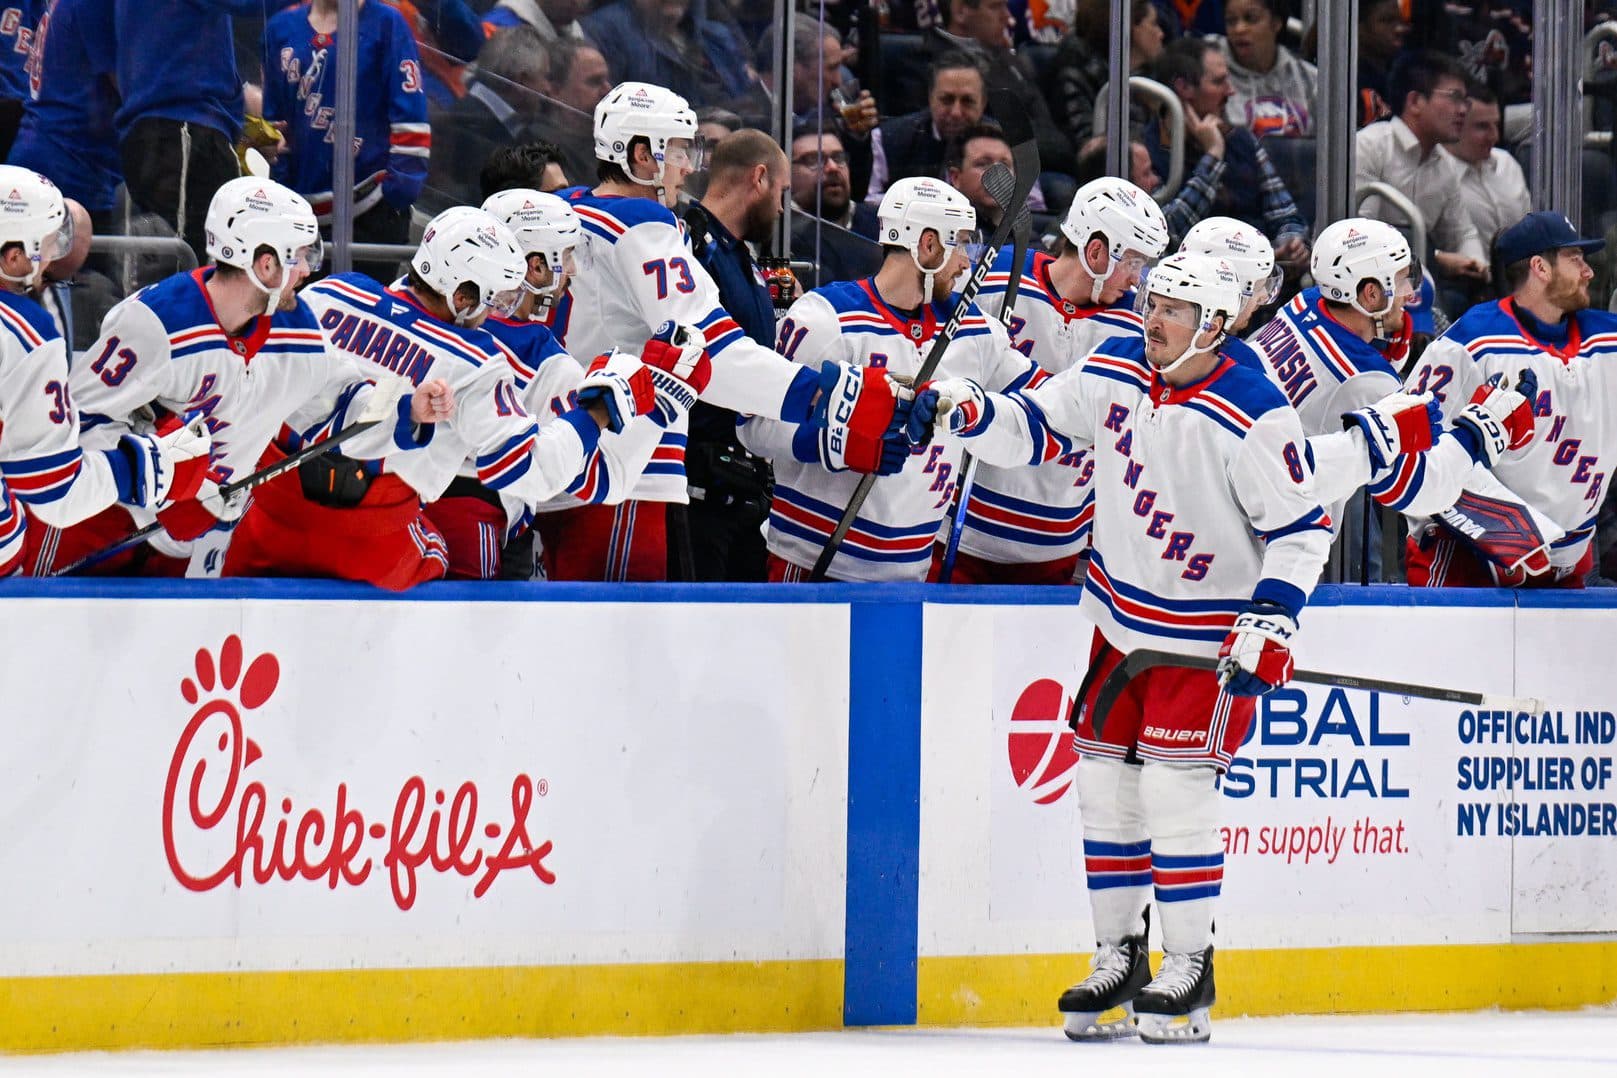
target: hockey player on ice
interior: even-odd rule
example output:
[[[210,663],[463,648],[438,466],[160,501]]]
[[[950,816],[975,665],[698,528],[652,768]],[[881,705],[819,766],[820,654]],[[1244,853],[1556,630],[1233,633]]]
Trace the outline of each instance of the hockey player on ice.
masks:
[[[219,546],[245,507],[246,493],[225,499],[219,485],[254,472],[271,441],[284,431],[293,439],[311,439],[371,418],[378,426],[344,444],[347,453],[373,458],[425,443],[434,423],[454,407],[448,384],[430,379],[402,398],[395,380],[381,388],[349,358],[329,350],[314,315],[295,290],[320,263],[322,247],[314,214],[305,198],[272,181],[245,177],[223,184],[209,204],[205,227],[211,266],[160,281],[118,304],[103,320],[101,337],[71,373],[71,395],[83,412],[85,447],[112,445],[125,434],[155,430],[152,415],[205,420],[211,437],[206,473],[193,497],[179,501],[158,513],[164,527],[147,544],[104,564],[103,570],[136,566],[148,574],[179,575],[192,561],[191,543],[207,535],[192,573],[217,575]],[[108,511],[53,537],[37,564],[54,569],[117,541],[151,520],[151,513],[133,507]]]
[[[919,389],[909,425],[960,435],[974,455],[1005,467],[1038,463],[1093,445],[1095,514],[1092,554],[1081,607],[1097,627],[1079,720],[1077,781],[1082,813],[1086,867],[1098,947],[1091,973],[1058,1001],[1069,1037],[1087,1040],[1138,1033],[1152,1043],[1207,1040],[1214,997],[1212,923],[1223,871],[1218,780],[1252,723],[1255,697],[1287,682],[1298,617],[1328,555],[1329,523],[1315,493],[1300,420],[1281,393],[1260,374],[1220,354],[1223,337],[1242,305],[1241,286],[1227,263],[1182,252],[1160,261],[1146,283],[1143,336],[1106,341],[1081,364],[1016,394],[992,394],[968,379],[950,378]],[[1160,666],[1134,679],[1097,732],[1093,694],[1124,654],[1140,647],[1221,659],[1218,673]],[[1154,979],[1148,967],[1147,928],[1153,884],[1165,958]]]
[[[614,348],[635,352],[665,322],[698,327],[705,337],[712,376],[701,397],[720,407],[795,424],[811,421],[830,427],[830,441],[848,446],[847,466],[874,471],[887,448],[901,446],[909,390],[890,385],[886,379],[805,351],[796,364],[748,339],[720,305],[717,287],[690,250],[684,228],[671,212],[684,182],[701,163],[695,116],[683,98],[662,87],[629,81],[616,86],[596,107],[594,122],[595,151],[602,179],[594,189],[579,187],[560,192],[578,213],[585,231],[566,344],[575,355],[593,355]],[[666,565],[665,503],[688,503],[684,465],[686,422],[681,416],[671,423],[632,498],[641,504],[638,519],[650,551],[630,555]]]
[[[47,537],[109,509],[116,502],[144,509],[160,509],[172,498],[186,498],[192,491],[175,486],[178,464],[207,458],[208,440],[205,428],[181,426],[161,437],[125,431],[105,450],[84,452],[80,448],[80,416],[70,388],[67,345],[51,315],[31,297],[49,263],[72,249],[73,226],[64,198],[48,179],[25,168],[0,165],[0,318],[0,576],[38,570],[24,549],[36,555],[50,546]],[[186,469],[200,481],[201,467]]]
[[[1126,180],[1104,176],[1079,188],[1060,227],[1067,245],[1059,256],[1029,250],[1025,257],[1009,331],[1013,345],[1046,372],[1059,373],[1079,362],[1105,339],[1140,334],[1134,291],[1143,271],[1166,250],[1170,237],[1162,213],[1150,196]],[[1088,540],[1092,509],[1089,478],[1094,468],[1087,450],[1031,469],[977,464],[951,577],[952,583],[1070,583]],[[1000,317],[1010,277],[1013,247],[1002,248],[979,293],[978,304],[991,319]],[[934,553],[933,578],[941,571],[947,537],[944,533]]]
[[[480,325],[492,310],[512,308],[529,267],[509,229],[481,209],[456,206],[430,221],[404,280],[386,289],[360,274],[335,275],[307,288],[304,295],[333,347],[354,356],[368,373],[397,375],[417,384],[441,379],[454,389],[455,414],[441,419],[431,440],[417,451],[392,454],[379,464],[360,467],[335,454],[322,457],[330,478],[310,482],[310,465],[264,484],[239,528],[226,560],[226,573],[333,576],[400,590],[443,575],[450,562],[445,540],[420,509],[443,494],[470,456],[483,486],[534,502],[563,492],[579,475],[605,427],[617,431],[655,406],[656,390],[643,365],[630,355],[612,354],[582,381],[578,405],[542,427],[526,412],[505,350]]]
[[[926,177],[896,181],[884,195],[877,213],[885,260],[874,277],[820,286],[794,303],[779,326],[778,352],[807,362],[830,358],[855,368],[913,378],[954,309],[949,293],[967,266],[977,218],[969,199],[943,181]],[[877,470],[883,477],[872,489],[828,570],[829,578],[842,581],[925,580],[936,532],[951,501],[960,455],[959,440],[947,436],[918,449],[906,441],[885,445]],[[740,438],[749,451],[774,459],[775,485],[767,533],[771,581],[806,580],[859,480],[848,451],[818,425],[753,417],[741,425]],[[939,370],[1009,390],[1043,374],[1021,353],[1012,349],[1002,325],[971,306],[944,354]]]

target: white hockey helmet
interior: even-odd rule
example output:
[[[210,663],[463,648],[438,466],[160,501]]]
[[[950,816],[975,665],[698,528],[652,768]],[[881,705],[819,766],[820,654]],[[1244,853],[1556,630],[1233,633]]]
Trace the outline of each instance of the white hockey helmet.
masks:
[[[1187,232],[1180,246],[1180,252],[1199,253],[1223,259],[1235,272],[1241,283],[1244,297],[1253,308],[1270,302],[1276,295],[1284,273],[1277,263],[1271,242],[1259,230],[1237,219],[1226,217],[1209,217],[1199,222]]]
[[[1167,375],[1196,354],[1215,350],[1231,330],[1243,304],[1241,281],[1233,268],[1223,259],[1204,254],[1180,251],[1163,259],[1153,267],[1138,304],[1142,314],[1148,321],[1157,311],[1156,296],[1173,299],[1195,306],[1193,321],[1185,324],[1194,331],[1190,342],[1182,353],[1170,363],[1157,369]],[[1215,331],[1216,335],[1207,343],[1197,344],[1203,334]],[[1214,316],[1222,316],[1223,322],[1215,327]]]
[[[1114,177],[1099,177],[1078,189],[1060,226],[1063,236],[1081,252],[1095,234],[1101,235],[1106,243],[1110,264],[1107,271],[1095,277],[1091,301],[1098,304],[1105,281],[1125,258],[1128,251],[1137,252],[1147,262],[1157,259],[1167,248],[1170,238],[1164,214],[1150,195],[1129,181]]]
[[[206,250],[215,263],[243,270],[250,281],[269,295],[269,312],[275,311],[295,269],[317,270],[323,261],[323,245],[313,209],[304,197],[272,179],[242,177],[225,182],[213,195],[205,220]],[[272,251],[283,271],[276,286],[265,287],[252,270],[258,252],[266,246]]]
[[[0,165],[0,244],[20,243],[33,266],[31,273],[22,279],[1,273],[5,280],[30,288],[36,287],[47,263],[65,254],[72,247],[74,228],[62,195],[51,181],[39,173],[18,166]]]
[[[901,247],[908,251],[914,264],[926,276],[923,295],[930,297],[933,277],[947,262],[957,243],[976,243],[976,210],[966,196],[944,181],[928,177],[908,177],[894,182],[885,192],[878,209],[878,242],[884,246]],[[928,230],[935,231],[946,252],[945,257],[937,266],[927,267],[920,260],[919,249],[923,235]]]
[[[453,207],[430,221],[411,263],[416,275],[448,303],[458,325],[474,324],[487,309],[509,309],[516,302],[528,265],[511,231],[492,215],[474,207]],[[467,312],[454,311],[454,295],[467,283],[477,288],[478,305]]]
[[[553,303],[565,287],[567,278],[576,276],[575,249],[582,240],[582,227],[578,216],[565,200],[555,195],[524,188],[517,188],[496,193],[485,200],[481,208],[509,228],[524,257],[540,255],[551,271],[551,285],[536,289],[524,279],[521,289]]]
[[[1348,218],[1331,224],[1320,233],[1311,255],[1311,271],[1324,299],[1347,304],[1375,321],[1377,336],[1386,337],[1382,321],[1392,310],[1400,291],[1412,293],[1420,276],[1409,244],[1401,233],[1388,224],[1368,218]],[[1367,310],[1358,301],[1359,288],[1366,279],[1380,284],[1387,297],[1386,305],[1379,311]],[[1407,270],[1402,286],[1397,281],[1397,274]]]
[[[657,187],[659,199],[663,197],[663,178],[670,142],[676,139],[690,139],[689,164],[694,171],[702,168],[703,144],[698,135],[696,117],[685,98],[663,87],[641,82],[625,82],[617,85],[596,106],[594,116],[595,155],[598,160],[618,165],[632,181]],[[652,158],[659,164],[656,176],[649,180],[635,177],[630,166],[630,146],[635,137],[646,137]]]

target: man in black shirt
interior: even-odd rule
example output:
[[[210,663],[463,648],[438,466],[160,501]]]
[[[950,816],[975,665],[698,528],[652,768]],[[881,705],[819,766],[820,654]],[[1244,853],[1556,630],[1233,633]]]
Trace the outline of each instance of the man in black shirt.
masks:
[[[719,287],[721,304],[749,338],[772,348],[775,337],[774,306],[748,244],[767,244],[782,213],[791,175],[786,155],[766,132],[743,128],[724,138],[714,150],[705,195],[685,214],[693,251]],[[767,461],[743,450],[736,436],[736,413],[701,402],[691,411],[686,462],[689,489],[688,530],[695,580],[762,581],[766,578],[766,552],[760,528],[768,513],[773,478]],[[670,579],[683,579],[676,523],[670,519]]]

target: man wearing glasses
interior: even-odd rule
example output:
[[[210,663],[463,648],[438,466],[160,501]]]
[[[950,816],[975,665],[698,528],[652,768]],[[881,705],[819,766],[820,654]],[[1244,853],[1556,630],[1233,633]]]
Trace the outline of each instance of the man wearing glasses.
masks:
[[[1361,128],[1356,135],[1355,188],[1377,180],[1407,194],[1424,218],[1431,251],[1415,253],[1431,260],[1446,307],[1464,307],[1469,294],[1488,281],[1487,249],[1464,202],[1456,197],[1462,186],[1466,166],[1448,150],[1460,141],[1469,107],[1464,69],[1450,56],[1421,52],[1401,62],[1390,75],[1394,118]],[[1361,206],[1362,214],[1403,229],[1409,224],[1397,210],[1372,197]]]
[[[794,217],[792,243],[796,255],[817,262],[819,272],[808,287],[835,281],[854,280],[874,273],[882,260],[876,241],[878,226],[876,206],[852,199],[849,159],[838,134],[800,127],[791,144],[791,195],[798,212]]]

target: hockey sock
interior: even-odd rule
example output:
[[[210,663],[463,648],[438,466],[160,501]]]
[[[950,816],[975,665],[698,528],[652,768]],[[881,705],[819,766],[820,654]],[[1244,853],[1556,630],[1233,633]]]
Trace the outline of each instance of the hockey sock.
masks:
[[[1150,846],[1141,805],[1141,767],[1105,757],[1082,756],[1077,766],[1077,788],[1080,800],[1086,873],[1097,941],[1117,944],[1142,930],[1144,913],[1149,902],[1151,875]]]
[[[1177,953],[1201,952],[1211,943],[1214,906],[1221,889],[1223,870],[1222,840],[1216,824],[1220,808],[1216,769],[1208,765],[1190,766],[1149,761],[1141,769],[1140,790],[1150,841],[1150,861],[1164,952]]]

